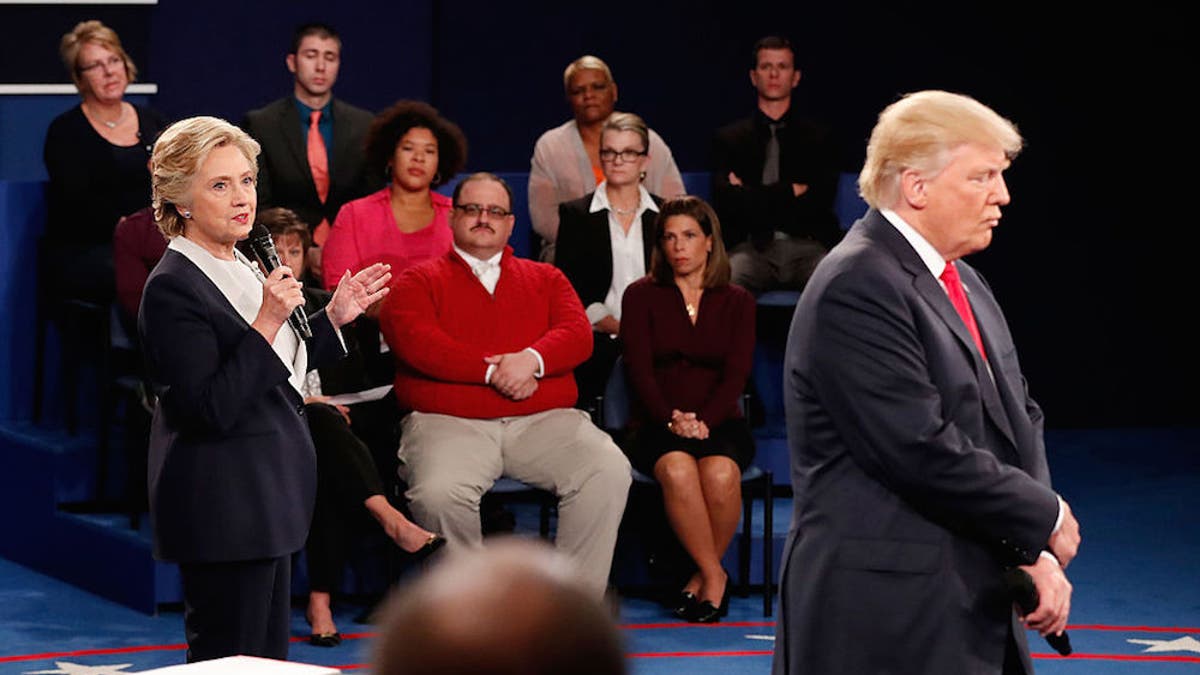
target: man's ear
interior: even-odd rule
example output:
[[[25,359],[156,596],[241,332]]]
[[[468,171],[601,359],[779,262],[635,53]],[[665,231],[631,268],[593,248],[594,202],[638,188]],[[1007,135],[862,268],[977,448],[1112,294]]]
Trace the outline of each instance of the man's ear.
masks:
[[[921,172],[910,168],[902,171],[900,177],[900,187],[901,197],[908,206],[917,209],[924,208],[928,202],[927,188],[928,182]]]

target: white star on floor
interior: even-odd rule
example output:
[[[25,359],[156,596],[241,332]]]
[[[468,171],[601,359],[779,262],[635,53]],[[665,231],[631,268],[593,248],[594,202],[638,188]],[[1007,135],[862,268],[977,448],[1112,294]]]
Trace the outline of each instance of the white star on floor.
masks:
[[[123,671],[133,664],[121,664],[97,666],[90,666],[68,662],[56,661],[57,670],[26,671],[23,675],[131,675]]]
[[[1200,641],[1190,636],[1187,636],[1171,640],[1128,639],[1127,642],[1150,646],[1146,649],[1142,653],[1177,651],[1184,651],[1200,653]]]

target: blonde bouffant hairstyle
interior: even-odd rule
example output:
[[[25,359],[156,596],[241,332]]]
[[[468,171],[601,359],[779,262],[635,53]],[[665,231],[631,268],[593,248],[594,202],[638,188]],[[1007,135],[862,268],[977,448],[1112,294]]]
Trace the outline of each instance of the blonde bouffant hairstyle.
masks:
[[[65,67],[80,93],[85,93],[85,83],[78,62],[78,54],[84,44],[93,43],[104,47],[113,52],[124,61],[128,83],[135,82],[138,70],[132,60],[123,48],[119,37],[116,32],[97,20],[89,20],[78,23],[71,31],[63,35],[60,44],[60,56]]]
[[[900,176],[907,169],[914,169],[926,174],[935,175],[945,167],[953,148],[969,143],[1000,147],[1011,161],[1022,148],[1022,139],[1015,125],[975,99],[964,95],[935,90],[927,90],[906,95],[883,110],[868,142],[866,158],[858,180],[860,195],[873,208],[892,208],[900,198]]]
[[[257,158],[260,152],[260,145],[244,131],[224,120],[214,117],[200,116],[182,120],[173,124],[163,131],[154,146],[150,161],[153,213],[158,227],[168,239],[183,235],[186,222],[177,205],[189,202],[194,177],[214,148],[230,145],[238,148],[249,162],[252,172],[257,176]]]

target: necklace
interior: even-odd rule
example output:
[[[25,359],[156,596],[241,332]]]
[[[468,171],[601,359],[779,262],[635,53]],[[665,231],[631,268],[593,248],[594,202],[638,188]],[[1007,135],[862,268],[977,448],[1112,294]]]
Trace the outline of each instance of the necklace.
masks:
[[[691,303],[686,303],[686,310],[687,314],[691,319],[695,319],[697,315],[697,308],[695,304]]]
[[[88,109],[90,112],[90,116],[94,118],[106,127],[110,129],[115,129],[123,120],[125,116],[125,109],[123,105],[120,106],[121,110],[119,115],[116,120],[112,121],[101,119],[97,113]]]
[[[628,216],[633,214],[636,212],[636,208],[628,209],[622,209],[613,207],[613,212],[619,216]]]

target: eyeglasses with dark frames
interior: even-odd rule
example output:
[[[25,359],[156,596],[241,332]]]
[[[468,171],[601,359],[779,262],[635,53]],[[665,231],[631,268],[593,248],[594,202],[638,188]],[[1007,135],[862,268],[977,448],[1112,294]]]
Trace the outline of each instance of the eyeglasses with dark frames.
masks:
[[[460,211],[470,217],[477,218],[485,213],[490,217],[499,219],[511,216],[513,212],[498,206],[486,206],[479,204],[469,203],[454,206],[454,208]]]
[[[613,162],[619,157],[624,162],[635,162],[637,158],[648,154],[648,150],[641,150],[641,151],[629,149],[618,151],[610,149],[602,149],[599,153],[600,161],[609,162]]]
[[[79,67],[79,72],[83,73],[102,68],[109,70],[114,70],[124,66],[124,61],[119,56],[113,55],[103,60],[99,60]]]

